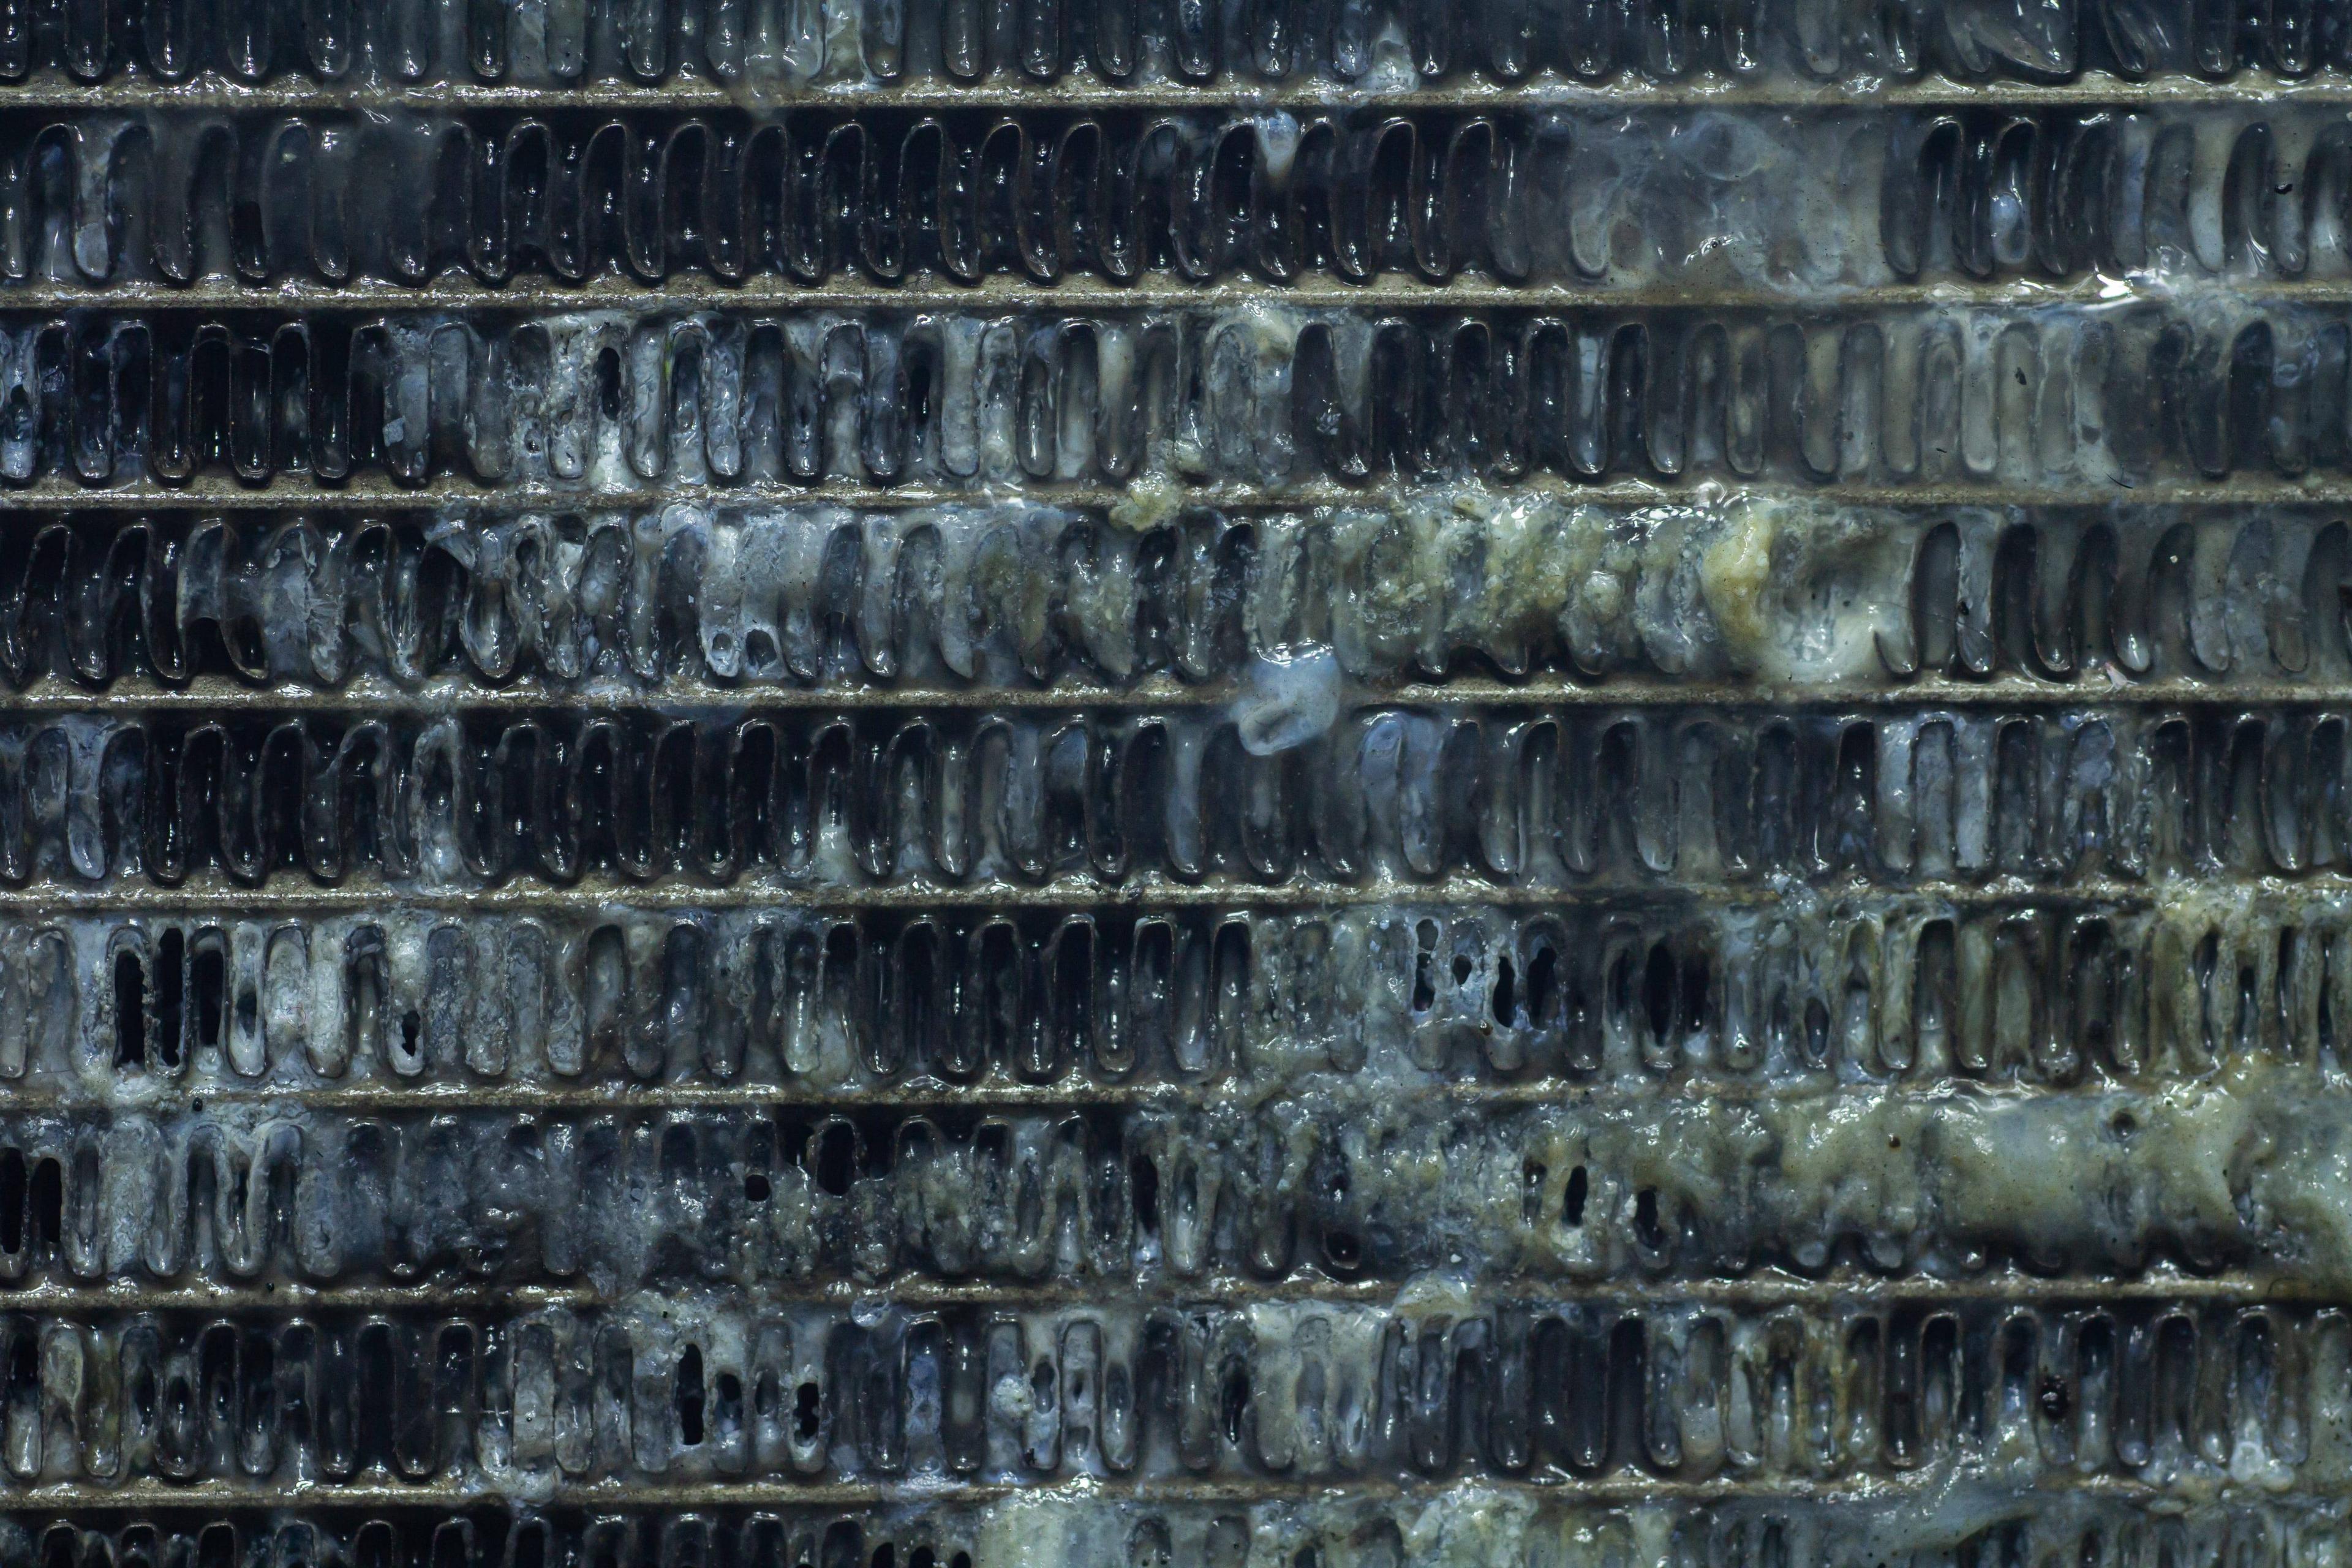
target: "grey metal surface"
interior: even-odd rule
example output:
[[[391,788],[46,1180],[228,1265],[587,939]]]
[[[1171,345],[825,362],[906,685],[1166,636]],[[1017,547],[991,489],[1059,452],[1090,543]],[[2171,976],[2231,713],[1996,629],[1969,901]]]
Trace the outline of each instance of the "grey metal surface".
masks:
[[[1739,0],[1613,5],[1006,0],[20,1],[0,22],[0,1568],[2319,1568],[2341,1556],[2352,1500],[2352,16],[2338,0]]]

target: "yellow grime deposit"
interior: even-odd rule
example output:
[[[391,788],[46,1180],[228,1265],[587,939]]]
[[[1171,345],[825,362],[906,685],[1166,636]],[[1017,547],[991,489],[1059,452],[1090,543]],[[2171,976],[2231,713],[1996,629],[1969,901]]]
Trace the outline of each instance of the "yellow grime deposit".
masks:
[[[1148,532],[1171,521],[1184,504],[1184,487],[1167,476],[1154,473],[1141,477],[1126,488],[1108,510],[1108,517],[1118,528],[1135,533]]]
[[[1773,567],[1773,551],[1780,533],[1778,510],[1766,502],[1737,502],[1726,511],[1716,538],[1703,545],[1699,560],[1699,578],[1707,608],[1721,637],[1726,653],[1738,669],[1752,672],[1767,668],[1774,653],[1767,595]]]
[[[1466,1486],[1446,1489],[1417,1511],[1404,1538],[1411,1562],[1434,1568],[1484,1568],[1490,1564],[1526,1561],[1528,1533],[1536,1515],[1536,1501],[1525,1494]]]

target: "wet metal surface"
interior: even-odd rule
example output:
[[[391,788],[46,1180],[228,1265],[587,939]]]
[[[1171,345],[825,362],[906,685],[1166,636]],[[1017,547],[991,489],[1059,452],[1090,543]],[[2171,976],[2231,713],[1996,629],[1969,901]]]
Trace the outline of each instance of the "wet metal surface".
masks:
[[[2352,15],[2336,0],[1636,0],[1630,4],[1087,0],[25,0],[0,26],[0,1568],[2318,1568],[2341,1557],[2352,1494]]]

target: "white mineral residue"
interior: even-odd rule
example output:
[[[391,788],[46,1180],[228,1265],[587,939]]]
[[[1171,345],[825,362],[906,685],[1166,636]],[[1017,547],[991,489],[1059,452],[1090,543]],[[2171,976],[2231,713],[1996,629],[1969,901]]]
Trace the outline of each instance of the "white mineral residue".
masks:
[[[1328,650],[1319,648],[1256,658],[1245,677],[1245,693],[1234,700],[1232,715],[1243,748],[1255,755],[1270,756],[1297,747],[1326,733],[1339,717],[1342,679],[1337,660]]]

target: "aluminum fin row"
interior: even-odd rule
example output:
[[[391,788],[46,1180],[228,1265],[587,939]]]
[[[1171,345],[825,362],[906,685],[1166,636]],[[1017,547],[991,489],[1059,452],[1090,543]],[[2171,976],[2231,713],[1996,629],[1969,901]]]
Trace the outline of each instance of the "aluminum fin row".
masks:
[[[2064,279],[2159,269],[2178,278],[2346,279],[2352,134],[2335,110],[2162,108],[2134,112],[1853,110],[1804,117],[1738,107],[1604,114],[1570,110],[1282,112],[1258,115],[827,111],[633,117],[141,114],[97,119],[0,118],[0,279],[128,283],[430,282],[454,273],[496,287],[518,279],[823,282],[1093,277],[1106,281],[1398,278],[1594,289],[1661,284],[1774,296],[1875,286],[1917,277]]]
[[[1661,700],[1712,681],[1902,687],[1915,676],[2063,684],[2094,697],[2116,681],[2171,680],[2226,700],[2234,682],[2306,686],[2315,700],[2352,683],[2352,534],[2332,509],[1835,509],[1804,499],[1625,507],[1460,489],[1315,512],[1227,512],[1156,494],[1089,510],[1007,503],[873,512],[834,507],[673,506],[654,513],[578,511],[275,519],[180,512],[27,521],[0,537],[0,676],[19,688],[47,676],[137,697],[205,677],[327,688],[374,678],[409,689],[449,676],[478,689],[683,698],[720,681],[735,701],[783,692],[1027,691],[1075,680],[1097,700],[1160,675],[1194,686],[1265,684],[1309,652],[1347,682],[1556,674],[1576,682],[1655,681]],[[223,700],[266,707],[269,691],[227,687]]]
[[[1565,1568],[1659,1552],[1695,1568],[1865,1568],[1916,1542],[1926,1568],[2059,1557],[2094,1568],[2132,1568],[2168,1561],[2230,1561],[2255,1568],[2282,1568],[2331,1550],[2343,1527],[2336,1510],[2291,1498],[2199,1501],[2042,1494],[2004,1506],[1986,1489],[1968,1489],[1922,1526],[1916,1495],[1598,1501],[1470,1481],[1307,1500],[1279,1493],[1160,1499],[1140,1507],[1123,1498],[992,1498],[949,1507],[811,1502],[669,1510],[586,1503],[321,1507],[295,1517],[212,1502],[192,1509],[133,1507],[70,1519],[28,1511],[0,1521],[0,1563],[10,1568],[110,1568],[132,1562],[205,1568],[227,1563],[301,1561],[332,1568],[970,1568],[976,1556],[1018,1563],[1097,1562],[1147,1568],[1242,1568],[1253,1548],[1334,1568],[1391,1568],[1444,1550],[1503,1553],[1533,1568]]]
[[[2343,1072],[2352,1001],[2352,938],[2336,892],[2211,891],[2117,901],[1999,899],[1979,906],[1927,893],[1724,905],[1680,896],[1516,910],[1391,902],[1356,910],[839,911],[530,910],[460,919],[447,910],[246,910],[12,921],[0,930],[0,1073],[23,1104],[148,1103],[156,1094],[348,1090],[427,1107],[468,1086],[543,1091],[727,1088],[797,1103],[1021,1103],[1024,1094],[1117,1102],[1176,1086],[1246,1101],[1326,1077],[1443,1093],[1476,1085],[1594,1087],[1668,1097],[1702,1090],[1810,1094],[1843,1082],[1937,1087],[1971,1082],[2052,1089],[2209,1079],[2255,1063],[2292,1064],[2319,1084]]]
[[[1555,476],[2084,486],[2120,496],[2141,484],[2340,471],[2352,453],[2352,325],[2341,309],[2252,303],[2217,295],[2037,311],[1918,307],[1850,319],[1678,311],[1578,315],[1286,310],[1276,305],[1076,318],[955,313],[750,315],[189,319],[174,314],[0,320],[0,479],[97,486],[219,475],[247,484],[333,485],[361,475],[410,486],[438,477],[590,493],[662,485],[919,481],[977,489],[1013,483],[1227,480],[1279,494],[1293,482]]]
[[[1788,879],[1843,882],[2291,875],[2332,882],[2346,866],[2347,727],[2332,710],[1953,710],[1890,714],[1439,710],[1343,707],[1329,679],[1308,676],[1244,697],[1234,712],[1139,714],[802,712],[711,721],[643,712],[475,717],[74,715],[0,723],[0,883],[119,881],[169,889],[208,875],[237,886],[363,882],[425,891],[530,882],[818,889],[1231,883],[1328,889],[1470,876],[1495,889],[1684,888]]]
[[[100,1325],[5,1320],[2,1489],[68,1479],[125,1488],[146,1482],[299,1480],[328,1509],[341,1488],[424,1483],[542,1490],[613,1480],[712,1489],[890,1478],[1021,1485],[1090,1476],[1112,1494],[1153,1478],[1278,1478],[1289,1483],[1476,1476],[1548,1479],[1559,1493],[1615,1476],[1745,1482],[1770,1507],[1774,1482],[1881,1479],[1890,1492],[1926,1492],[1936,1467],[1990,1479],[2023,1456],[2183,1493],[2252,1465],[2279,1482],[2338,1485],[2352,1468],[2341,1431],[2352,1331],[2339,1312],[2159,1300],[2083,1309],[1963,1300],[1912,1309],[1835,1306],[1769,1312],[1515,1300],[1462,1310],[1303,1303],[1275,1311],[1196,1309],[765,1313],[651,1298],[629,1309],[467,1319],[120,1317]]]
[[[903,6],[855,0],[560,0],[524,11],[398,0],[383,7],[243,0],[202,6],[191,0],[57,0],[16,7],[0,37],[0,80],[96,82],[130,75],[178,83],[202,72],[238,86],[289,78],[335,84],[713,83],[752,94],[835,84],[980,83],[1010,92],[1075,72],[1116,86],[1166,81],[1237,89],[1296,79],[1374,89],[1553,73],[1572,80],[1916,79],[1927,72],[2027,82],[2095,71],[2209,80],[2253,70],[2295,78],[2345,70],[2352,38],[2336,6],[2323,0],[2273,0],[2254,9],[2210,0],[2068,0],[2023,9],[1990,0],[1872,5],[1854,0],[1646,0],[1610,6],[1490,0],[1456,19],[1441,5],[1278,0],[1202,7],[1107,0],[1066,7],[1054,0],[929,0]]]

